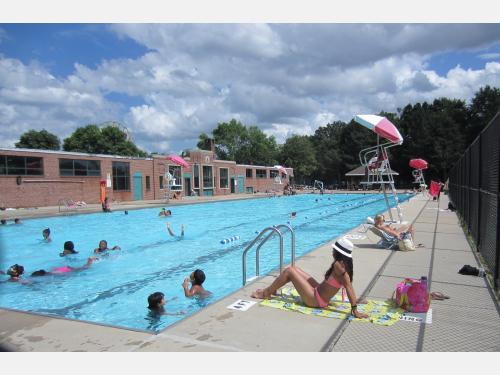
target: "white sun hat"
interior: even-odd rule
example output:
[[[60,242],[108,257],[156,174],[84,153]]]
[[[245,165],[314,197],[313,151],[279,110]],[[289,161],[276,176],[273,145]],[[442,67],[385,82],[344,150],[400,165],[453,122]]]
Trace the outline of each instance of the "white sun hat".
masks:
[[[346,238],[344,237],[340,237],[342,238],[337,239],[333,245],[332,244],[332,249],[333,249],[346,256],[352,258],[352,252],[354,247],[353,243]]]

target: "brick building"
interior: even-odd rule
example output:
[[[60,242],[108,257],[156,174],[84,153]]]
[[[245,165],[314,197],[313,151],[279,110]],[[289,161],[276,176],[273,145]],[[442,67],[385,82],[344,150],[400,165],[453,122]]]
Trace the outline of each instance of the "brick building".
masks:
[[[99,203],[101,181],[106,183],[106,195],[113,201],[124,201],[165,199],[167,194],[178,191],[183,197],[195,193],[199,195],[224,195],[282,190],[284,185],[293,177],[293,169],[287,168],[288,175],[280,174],[277,169],[269,166],[239,165],[232,161],[216,160],[214,151],[190,150],[185,152],[184,157],[190,168],[180,167],[159,154],[149,158],[142,158],[42,150],[0,148],[0,207],[38,207],[58,205],[60,200],[84,201],[88,203]]]

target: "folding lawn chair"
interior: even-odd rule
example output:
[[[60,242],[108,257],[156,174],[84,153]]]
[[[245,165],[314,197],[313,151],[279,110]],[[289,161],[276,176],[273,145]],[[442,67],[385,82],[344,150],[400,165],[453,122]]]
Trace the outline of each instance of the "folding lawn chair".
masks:
[[[391,249],[398,246],[398,238],[390,235],[379,229],[374,226],[370,226],[368,229],[378,237],[380,238],[380,241],[376,244],[386,249]]]

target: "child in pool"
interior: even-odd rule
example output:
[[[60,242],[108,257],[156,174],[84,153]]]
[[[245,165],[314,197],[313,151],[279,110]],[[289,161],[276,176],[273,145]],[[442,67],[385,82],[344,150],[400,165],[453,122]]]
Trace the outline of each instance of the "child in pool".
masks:
[[[177,237],[170,227],[170,223],[167,223],[167,229],[169,233],[172,237]],[[180,238],[182,239],[184,236],[184,224],[181,224],[181,233]]]
[[[1,274],[6,274],[10,276],[10,278],[5,281],[12,282],[19,282],[24,284],[28,283],[28,282],[21,279],[21,277],[24,272],[24,268],[23,266],[18,264],[13,264],[7,271],[7,272],[0,271]]]
[[[74,243],[71,241],[66,241],[64,244],[64,248],[62,253],[58,254],[62,257],[72,254],[77,254],[78,252],[74,250]]]
[[[121,250],[121,248],[120,247],[116,245],[110,249],[109,247],[108,249],[108,245],[106,240],[102,240],[99,242],[98,249],[97,247],[94,251],[94,253],[103,253],[109,250]]]
[[[161,212],[160,210],[159,216],[162,216],[167,217],[172,215],[172,213],[170,209],[168,210],[165,209],[167,208],[162,208]]]
[[[162,292],[156,292],[148,296],[148,308],[151,314],[156,315],[169,315],[171,316],[184,315],[186,311],[181,311],[173,313],[169,313],[165,311],[165,307],[166,301]],[[170,300],[176,299],[175,297]]]
[[[53,240],[50,237],[50,228],[47,228],[42,231],[42,235],[45,241],[47,242],[51,242]]]
[[[41,276],[54,275],[63,274],[71,272],[83,270],[89,268],[90,266],[97,258],[93,257],[89,257],[87,261],[83,266],[79,267],[64,266],[60,267],[56,267],[54,268],[50,271],[46,271],[42,269],[34,272],[30,275],[33,277]]]
[[[208,297],[212,293],[204,289],[202,285],[206,278],[206,277],[203,271],[199,269],[197,269],[191,273],[190,277],[185,279],[182,285],[184,290],[185,297],[191,298],[195,296],[203,297]],[[192,285],[190,289],[188,287],[190,281]]]

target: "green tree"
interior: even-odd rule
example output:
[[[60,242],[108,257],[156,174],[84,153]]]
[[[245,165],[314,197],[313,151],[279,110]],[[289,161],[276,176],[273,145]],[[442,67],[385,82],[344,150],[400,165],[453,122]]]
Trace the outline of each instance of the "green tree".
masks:
[[[134,143],[127,139],[127,134],[116,126],[109,125],[105,127],[101,128],[96,125],[91,124],[84,127],[77,128],[70,137],[64,139],[63,150],[68,151],[104,154],[142,157],[146,157],[147,153],[139,149]]]
[[[318,167],[313,143],[310,136],[304,136],[294,135],[288,138],[282,148],[282,153],[281,160],[283,165],[287,167],[292,167],[294,170],[294,175],[297,181],[303,183],[311,177]]]
[[[215,149],[217,157],[222,160],[232,160],[242,164],[259,164],[268,165],[276,162],[278,153],[278,148],[274,136],[269,137],[256,126],[251,126],[247,127],[237,120],[233,119],[228,123],[224,122],[220,123],[212,132],[215,143]],[[198,147],[202,149],[207,149],[207,140],[209,137],[206,133],[202,133],[199,137]]]
[[[361,125],[351,120],[351,122],[343,127],[340,135],[339,148],[340,157],[341,161],[340,166],[340,175],[344,178],[346,173],[355,168],[360,166],[359,152],[363,149],[371,146],[376,145],[377,136],[374,133]]]
[[[238,153],[243,145],[248,141],[248,135],[247,128],[240,122],[234,119],[233,119],[228,123],[223,122],[218,124],[217,128],[213,130],[212,134],[213,134],[216,146],[216,153],[219,159],[224,160],[233,160],[241,163]]]
[[[468,122],[465,131],[466,140],[465,138],[466,145],[470,145],[479,134],[500,110],[500,88],[493,88],[487,85],[476,93],[468,109]]]
[[[197,144],[197,147],[202,150],[210,150],[210,142],[209,144],[210,137],[205,133],[201,133],[199,137],[199,140]]]
[[[465,150],[464,132],[467,122],[467,109],[463,101],[453,99],[441,98],[436,100],[431,104],[426,103],[406,106],[402,111],[399,128],[405,140],[401,149],[394,148],[393,154],[395,162],[391,161],[391,165],[400,173],[400,178],[410,182],[411,169],[408,165],[409,160],[415,158],[422,158],[428,161],[429,167],[425,174],[427,179],[445,179],[450,168]]]
[[[24,133],[20,136],[20,140],[15,145],[16,148],[45,149],[48,150],[60,150],[60,141],[58,137],[44,129],[40,130],[42,131],[30,130]]]
[[[332,183],[340,183],[343,179],[341,173],[342,165],[341,167],[342,160],[340,150],[340,138],[343,130],[346,126],[345,122],[337,121],[332,124],[328,124],[323,127],[319,127],[311,138],[315,149],[318,166],[314,174],[316,178],[328,184]]]

